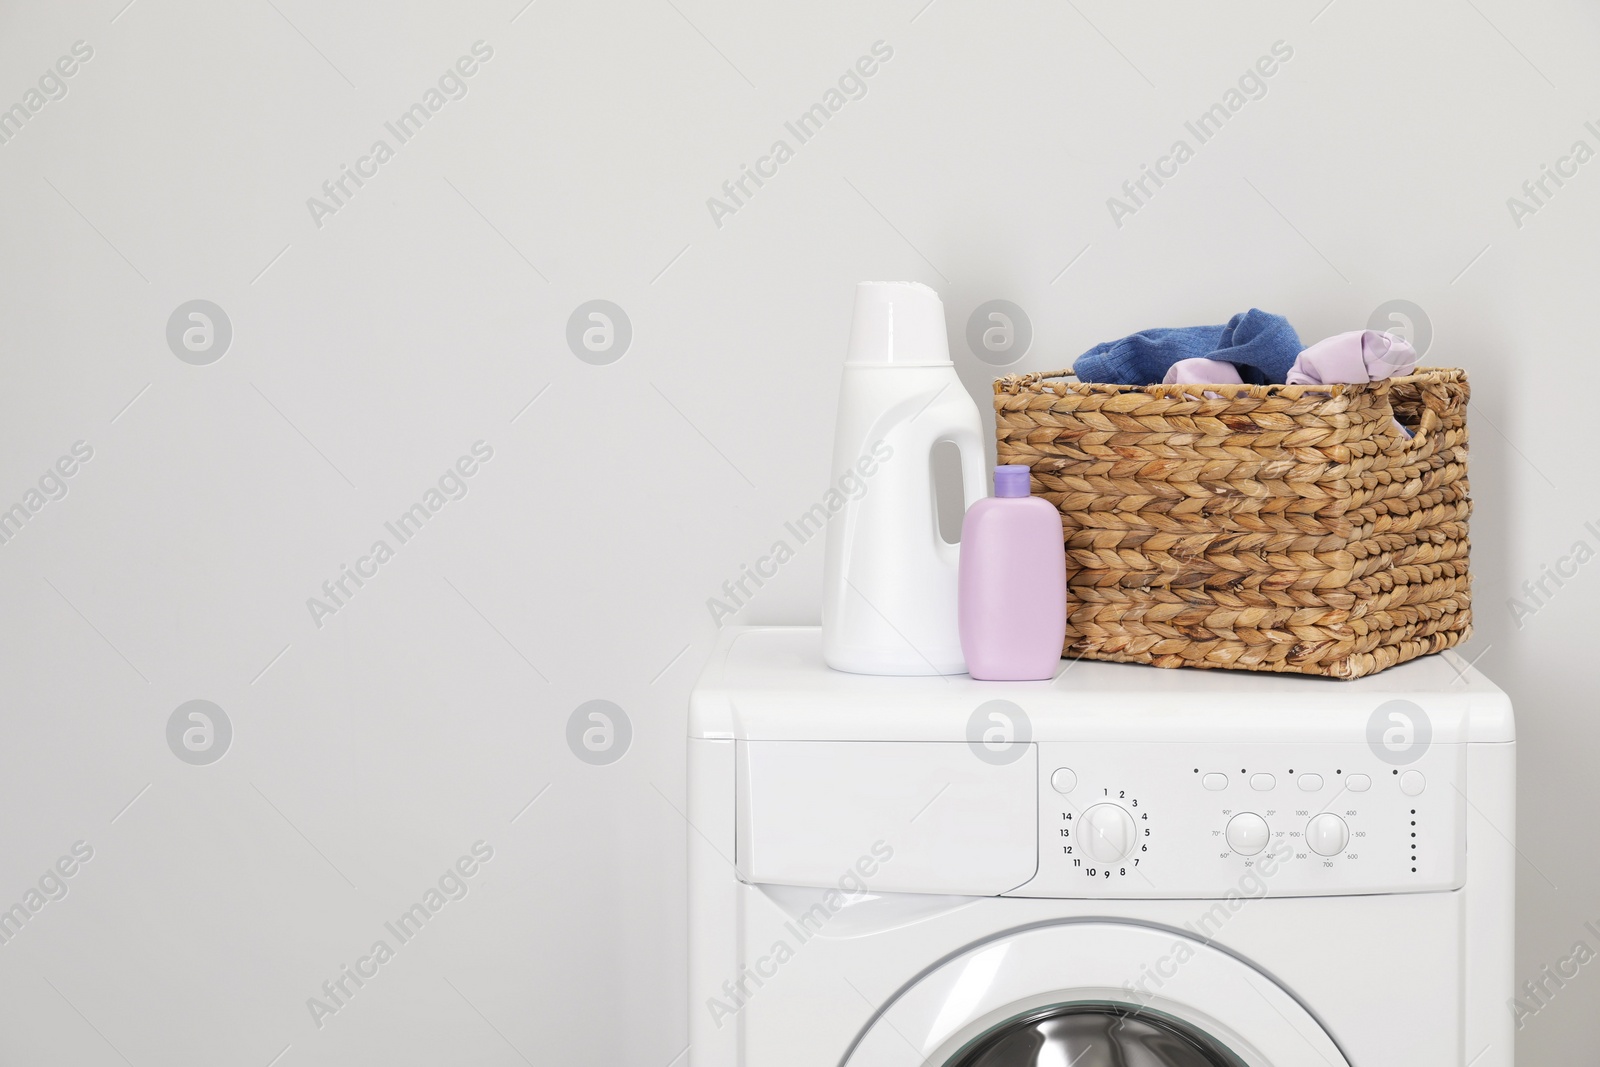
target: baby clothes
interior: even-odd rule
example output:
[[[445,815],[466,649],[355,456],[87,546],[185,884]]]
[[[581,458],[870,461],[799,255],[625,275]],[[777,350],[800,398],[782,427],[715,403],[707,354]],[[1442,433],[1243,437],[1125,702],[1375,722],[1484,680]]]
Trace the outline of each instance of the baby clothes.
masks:
[[[1300,354],[1286,375],[1285,383],[1291,385],[1347,383],[1355,384],[1412,374],[1418,359],[1417,353],[1407,341],[1391,333],[1372,330],[1359,330],[1335,335],[1313,345]]]
[[[1372,330],[1344,332],[1325,339],[1302,352],[1286,376],[1286,384],[1297,385],[1346,383],[1355,384],[1408,375],[1415,369],[1419,356],[1406,340],[1391,333]],[[1399,433],[1409,438],[1415,435],[1396,418],[1393,423]]]
[[[1256,384],[1281,383],[1303,348],[1291,324],[1281,316],[1254,309],[1233,316],[1226,325],[1151,329],[1096,346],[1078,357],[1073,370],[1080,381],[1129,385],[1143,385],[1162,381],[1170,368],[1180,361],[1201,358],[1235,365],[1240,381]]]
[[[1406,340],[1389,332],[1361,330],[1337,334],[1302,350],[1293,327],[1281,317],[1253,309],[1220,326],[1152,329],[1097,346],[1079,357],[1073,370],[1080,381],[1130,385],[1161,384],[1277,384],[1300,385],[1358,384],[1412,374],[1419,356]],[[1396,421],[1397,430],[1409,438],[1413,433]],[[1206,398],[1219,399],[1219,393],[1206,391]]]
[[[1231,363],[1209,358],[1190,358],[1178,361],[1169,368],[1162,380],[1162,384],[1243,384],[1238,367]]]
[[[1418,356],[1408,342],[1393,334],[1371,329],[1338,334],[1310,346],[1299,355],[1285,376],[1285,383],[1291,385],[1328,384],[1356,384],[1407,375],[1414,371]],[[1244,381],[1235,365],[1220,359],[1197,357],[1180,360],[1168,368],[1162,380],[1162,384],[1240,384]]]

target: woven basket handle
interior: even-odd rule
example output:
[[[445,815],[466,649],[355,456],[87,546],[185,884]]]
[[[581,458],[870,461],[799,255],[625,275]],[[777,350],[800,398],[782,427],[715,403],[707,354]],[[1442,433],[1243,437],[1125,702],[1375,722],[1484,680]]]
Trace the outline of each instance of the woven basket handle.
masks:
[[[1423,403],[1417,426],[1412,429],[1412,437],[1402,442],[1402,448],[1419,447],[1440,425],[1440,418],[1435,410]],[[1390,387],[1392,380],[1386,380],[1384,384],[1383,399],[1389,415],[1398,425],[1403,425],[1394,409]]]

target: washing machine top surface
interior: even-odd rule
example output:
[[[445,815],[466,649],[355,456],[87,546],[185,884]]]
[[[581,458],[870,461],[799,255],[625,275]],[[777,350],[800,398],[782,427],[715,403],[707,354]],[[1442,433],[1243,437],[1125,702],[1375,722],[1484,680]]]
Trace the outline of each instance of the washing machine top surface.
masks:
[[[1432,744],[1514,741],[1511,702],[1502,692],[1454,651],[1431,655],[1355,681],[1262,672],[1158,668],[1141,665],[1065,660],[1052,681],[987,683],[966,677],[892,677],[857,675],[831,670],[822,660],[819,627],[729,627],[723,633],[691,699],[689,736],[708,739],[821,741],[825,740],[968,741],[980,707],[1001,700],[1023,710],[1033,741],[1119,741],[1216,742],[1246,738],[1266,742],[1326,742],[1358,740],[1389,717],[1378,710],[1398,700],[1423,709],[1419,718],[1404,705],[1393,705],[1414,720],[1426,721]]]

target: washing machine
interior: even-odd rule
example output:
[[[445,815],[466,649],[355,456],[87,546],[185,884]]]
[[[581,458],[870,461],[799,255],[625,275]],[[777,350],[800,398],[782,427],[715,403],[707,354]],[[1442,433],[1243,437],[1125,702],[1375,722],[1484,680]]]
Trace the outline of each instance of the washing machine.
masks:
[[[727,628],[691,699],[688,777],[691,1067],[1508,1067],[1513,1061],[1514,726],[1508,698],[1455,654],[1435,655],[1356,681],[1067,661],[1051,682],[994,683],[960,677],[892,678],[847,675],[825,667],[816,628]]]

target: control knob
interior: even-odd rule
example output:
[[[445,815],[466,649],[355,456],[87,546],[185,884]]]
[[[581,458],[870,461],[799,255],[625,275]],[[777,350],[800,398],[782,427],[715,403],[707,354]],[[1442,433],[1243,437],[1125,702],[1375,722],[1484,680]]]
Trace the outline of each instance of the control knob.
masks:
[[[1131,814],[1118,804],[1102,803],[1090,807],[1081,816],[1078,833],[1079,843],[1090,858],[1102,863],[1113,863],[1133,853],[1137,840],[1137,827]]]
[[[1308,823],[1305,832],[1308,845],[1311,850],[1321,856],[1333,856],[1342,853],[1349,839],[1348,826],[1341,817],[1329,812],[1324,812],[1312,817]]]
[[[1254,856],[1263,851],[1269,842],[1270,830],[1265,820],[1258,814],[1247,812],[1236,814],[1228,823],[1225,830],[1225,838],[1230,849],[1235,853],[1242,856]]]

